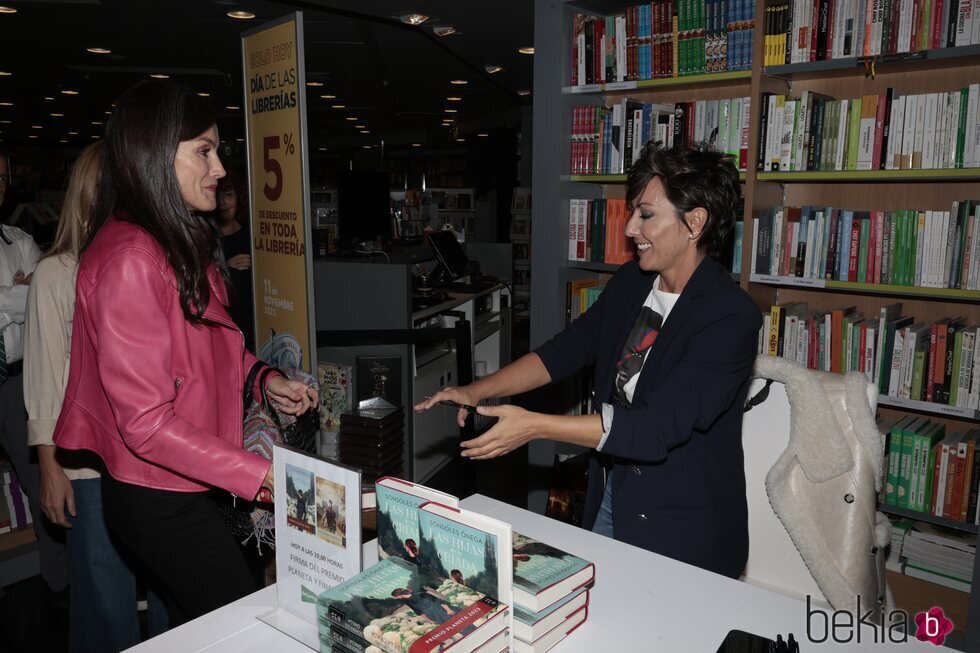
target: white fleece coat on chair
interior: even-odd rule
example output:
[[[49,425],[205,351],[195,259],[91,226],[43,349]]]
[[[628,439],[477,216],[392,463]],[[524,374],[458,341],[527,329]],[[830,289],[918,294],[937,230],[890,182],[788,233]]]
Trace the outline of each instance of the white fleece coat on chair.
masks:
[[[768,356],[758,356],[752,376],[783,382],[791,407],[790,443],[766,476],[766,487],[770,502],[825,598],[836,609],[855,611],[860,596],[861,611],[872,610],[876,623],[882,609],[891,610],[892,600],[885,578],[884,559],[891,532],[887,518],[876,510],[878,492],[881,486],[885,438],[878,431],[868,398],[868,381],[863,373],[852,372],[845,375],[809,370],[787,360]]]

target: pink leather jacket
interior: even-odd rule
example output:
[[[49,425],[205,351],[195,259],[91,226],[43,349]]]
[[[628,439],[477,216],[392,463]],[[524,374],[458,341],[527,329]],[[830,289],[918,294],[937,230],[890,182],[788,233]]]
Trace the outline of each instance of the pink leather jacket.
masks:
[[[174,274],[160,246],[146,231],[131,223],[111,219],[104,225],[90,248],[84,253],[78,270],[72,335],[70,371],[63,405],[54,434],[54,442],[61,448],[93,450],[101,456],[110,474],[119,481],[159,489],[187,492],[202,491],[213,485],[250,500],[255,496],[271,462],[242,448],[242,390],[245,376],[257,358],[245,349],[242,335],[222,305],[228,301],[224,283],[216,265],[208,270],[212,299],[203,315],[220,326],[194,325],[184,319]]]

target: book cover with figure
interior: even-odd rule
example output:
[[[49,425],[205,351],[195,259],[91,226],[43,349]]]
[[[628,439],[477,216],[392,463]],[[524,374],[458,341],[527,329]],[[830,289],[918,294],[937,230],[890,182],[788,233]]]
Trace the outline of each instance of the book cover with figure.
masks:
[[[401,479],[387,477],[378,480],[376,484],[378,550],[379,560],[394,556],[418,564],[418,550],[420,538],[419,527],[419,506],[428,501],[437,501],[448,506],[458,506],[458,499],[451,495]]]
[[[513,537],[514,593],[514,604],[530,612],[539,612],[556,602],[593,581],[595,572],[594,564],[550,545],[515,532]]]
[[[350,365],[327,362],[318,362],[317,369],[317,379],[320,390],[320,432],[335,433],[340,430],[340,416],[352,407],[353,402],[352,381],[352,369]]]
[[[399,558],[392,557],[380,561],[356,577],[325,591],[317,597],[316,608],[321,635],[330,633],[331,626],[340,627],[354,636],[348,642],[366,641],[388,653],[426,653],[446,650],[451,647],[454,652],[472,651],[506,628],[504,617],[508,606],[473,589],[452,583],[448,586],[434,587],[426,582],[418,567]]]
[[[403,406],[401,390],[401,358],[397,356],[356,356],[356,397],[358,405],[367,400],[377,397],[385,400],[394,406]]]

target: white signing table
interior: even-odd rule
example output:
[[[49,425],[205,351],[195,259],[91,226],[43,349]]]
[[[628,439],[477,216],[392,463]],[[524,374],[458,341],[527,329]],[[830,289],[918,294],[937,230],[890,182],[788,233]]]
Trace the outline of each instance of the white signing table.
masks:
[[[714,653],[730,629],[739,629],[769,637],[793,632],[803,652],[839,649],[873,651],[937,651],[936,647],[913,640],[905,645],[874,643],[870,627],[863,628],[860,643],[836,644],[830,639],[820,644],[806,641],[806,603],[770,591],[727,578],[636,548],[480,495],[474,495],[460,502],[463,507],[510,523],[516,531],[551,544],[595,563],[596,581],[590,597],[588,620],[552,650],[556,653],[615,651],[659,651],[673,653]],[[307,653],[311,650],[256,618],[276,608],[276,587],[270,586],[130,649],[134,653],[215,652],[255,653],[273,651],[280,653]],[[377,561],[375,540],[364,545],[364,567]]]

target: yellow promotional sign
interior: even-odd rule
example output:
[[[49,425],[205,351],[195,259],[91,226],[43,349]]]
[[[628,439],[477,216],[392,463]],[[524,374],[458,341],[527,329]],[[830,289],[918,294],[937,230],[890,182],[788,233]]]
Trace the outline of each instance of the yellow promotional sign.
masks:
[[[315,332],[312,285],[311,227],[308,208],[309,186],[307,172],[305,106],[305,70],[301,12],[296,13],[242,34],[251,223],[253,278],[257,354],[265,361],[280,368],[301,367],[309,371],[315,370]]]

